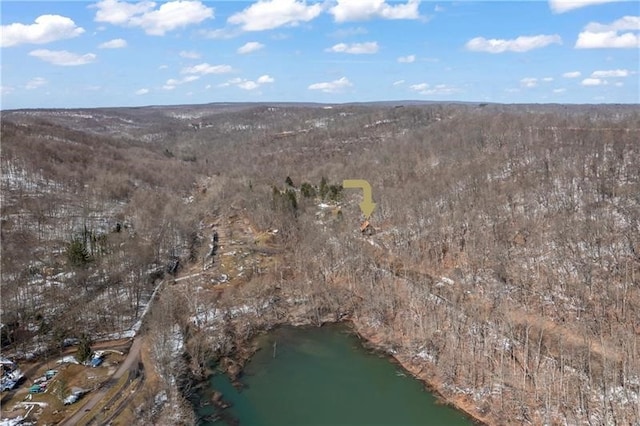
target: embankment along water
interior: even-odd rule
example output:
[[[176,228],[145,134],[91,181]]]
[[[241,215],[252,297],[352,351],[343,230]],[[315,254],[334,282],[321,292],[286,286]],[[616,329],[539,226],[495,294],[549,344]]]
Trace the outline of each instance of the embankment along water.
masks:
[[[331,325],[320,328],[312,327],[282,327],[259,337],[260,349],[247,364],[241,381],[244,386],[241,390],[235,389],[225,374],[217,373],[210,378],[209,384],[198,397],[207,404],[196,409],[203,425],[213,424],[212,419],[217,418],[216,424],[235,424],[257,426],[280,425],[424,425],[468,426],[474,423],[461,412],[442,404],[417,380],[388,358],[365,349],[345,325]],[[223,400],[231,403],[232,407],[222,411],[210,403],[214,389],[223,393]]]

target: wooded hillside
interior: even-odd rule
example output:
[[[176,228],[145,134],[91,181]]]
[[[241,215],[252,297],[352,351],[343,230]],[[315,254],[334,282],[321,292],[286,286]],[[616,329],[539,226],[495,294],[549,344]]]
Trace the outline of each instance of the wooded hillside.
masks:
[[[390,349],[422,363],[441,384],[446,397],[465,399],[481,417],[494,424],[630,424],[640,422],[640,109],[635,106],[487,105],[358,105],[322,106],[214,105],[124,109],[3,111],[2,117],[2,348],[27,352],[59,351],[65,338],[86,335],[108,336],[131,328],[147,302],[154,283],[176,259],[183,265],[198,264],[209,249],[205,218],[242,214],[257,231],[278,230],[274,237],[286,261],[252,273],[233,303],[272,301],[275,287],[307,305],[309,315],[347,317],[381,337]],[[340,184],[343,179],[367,179],[378,207],[370,219],[377,232],[369,238],[360,234],[359,192],[334,190],[333,202],[341,211],[330,220],[318,219],[320,198],[316,191],[324,177],[325,184]],[[197,305],[184,313],[186,319],[196,313]]]

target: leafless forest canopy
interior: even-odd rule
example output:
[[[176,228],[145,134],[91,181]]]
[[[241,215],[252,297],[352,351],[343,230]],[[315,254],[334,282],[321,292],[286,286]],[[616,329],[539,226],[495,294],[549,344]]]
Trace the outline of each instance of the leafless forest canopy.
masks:
[[[421,358],[446,396],[472,401],[476,414],[493,423],[628,424],[640,422],[640,111],[639,106],[486,105],[459,104],[395,105],[215,105],[108,109],[3,111],[2,116],[2,346],[21,353],[58,351],[67,337],[106,337],[131,327],[148,301],[155,281],[176,258],[184,265],[198,263],[208,249],[204,220],[240,215],[259,231],[278,229],[275,242],[283,249],[281,261],[247,275],[244,283],[216,300],[186,300],[172,311],[194,358],[230,350],[224,343],[188,321],[206,304],[229,307],[247,303],[278,316],[274,291],[282,291],[306,307],[309,316],[348,317],[384,336],[391,350]],[[317,220],[319,198],[301,194],[301,183],[319,184],[323,177],[331,184],[347,179],[368,179],[378,208],[370,219],[378,232],[371,238],[360,235],[359,192],[342,191],[342,214],[329,221]],[[292,180],[294,205],[276,203],[273,187],[284,188],[286,176]],[[193,347],[194,335],[212,348]],[[269,315],[256,315],[255,328]]]

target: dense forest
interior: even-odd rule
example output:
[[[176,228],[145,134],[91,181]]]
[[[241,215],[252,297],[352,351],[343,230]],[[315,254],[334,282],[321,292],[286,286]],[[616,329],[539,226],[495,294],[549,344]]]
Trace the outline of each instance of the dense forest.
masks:
[[[166,338],[178,329],[190,361],[183,366],[193,375],[202,375],[206,358],[232,354],[238,342],[273,324],[290,322],[293,312],[313,322],[345,319],[391,353],[423,366],[436,390],[489,424],[634,424],[640,420],[640,110],[634,105],[553,105],[399,104],[357,105],[234,104],[110,109],[2,111],[2,146],[2,347],[27,357],[59,351],[67,338],[109,338],[131,328],[143,311],[159,278],[178,267],[198,269],[210,250],[208,222],[240,217],[257,233],[268,233],[277,260],[245,274],[241,283],[199,299],[169,288],[154,309],[148,327]],[[376,232],[368,237],[360,232],[359,192],[341,189],[342,179],[367,179],[378,207],[370,218]],[[161,348],[167,341],[157,341],[158,370],[179,368]],[[192,321],[208,308],[227,313],[220,322]],[[240,305],[252,305],[252,321],[230,321]],[[321,202],[334,207],[339,213],[322,213]],[[231,228],[224,228],[226,240],[238,239]]]

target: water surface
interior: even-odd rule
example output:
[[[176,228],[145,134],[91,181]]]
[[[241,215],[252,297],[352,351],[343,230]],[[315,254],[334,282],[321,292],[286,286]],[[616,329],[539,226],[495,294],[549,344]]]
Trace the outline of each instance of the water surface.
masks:
[[[235,389],[224,374],[215,374],[210,380],[210,387],[223,392],[225,401],[233,403],[233,407],[224,411],[226,421],[211,422],[204,419],[200,424],[233,424],[233,419],[241,425],[261,426],[274,425],[427,425],[442,426],[472,425],[471,421],[461,413],[436,401],[435,397],[426,391],[423,385],[387,358],[370,352],[363,348],[358,339],[349,333],[345,326],[332,326],[305,328],[282,327],[259,338],[261,349],[246,366],[241,382],[246,386],[240,391]],[[212,417],[216,413],[212,404],[199,408],[198,413],[203,419]],[[201,395],[202,400],[210,400],[211,388]]]

